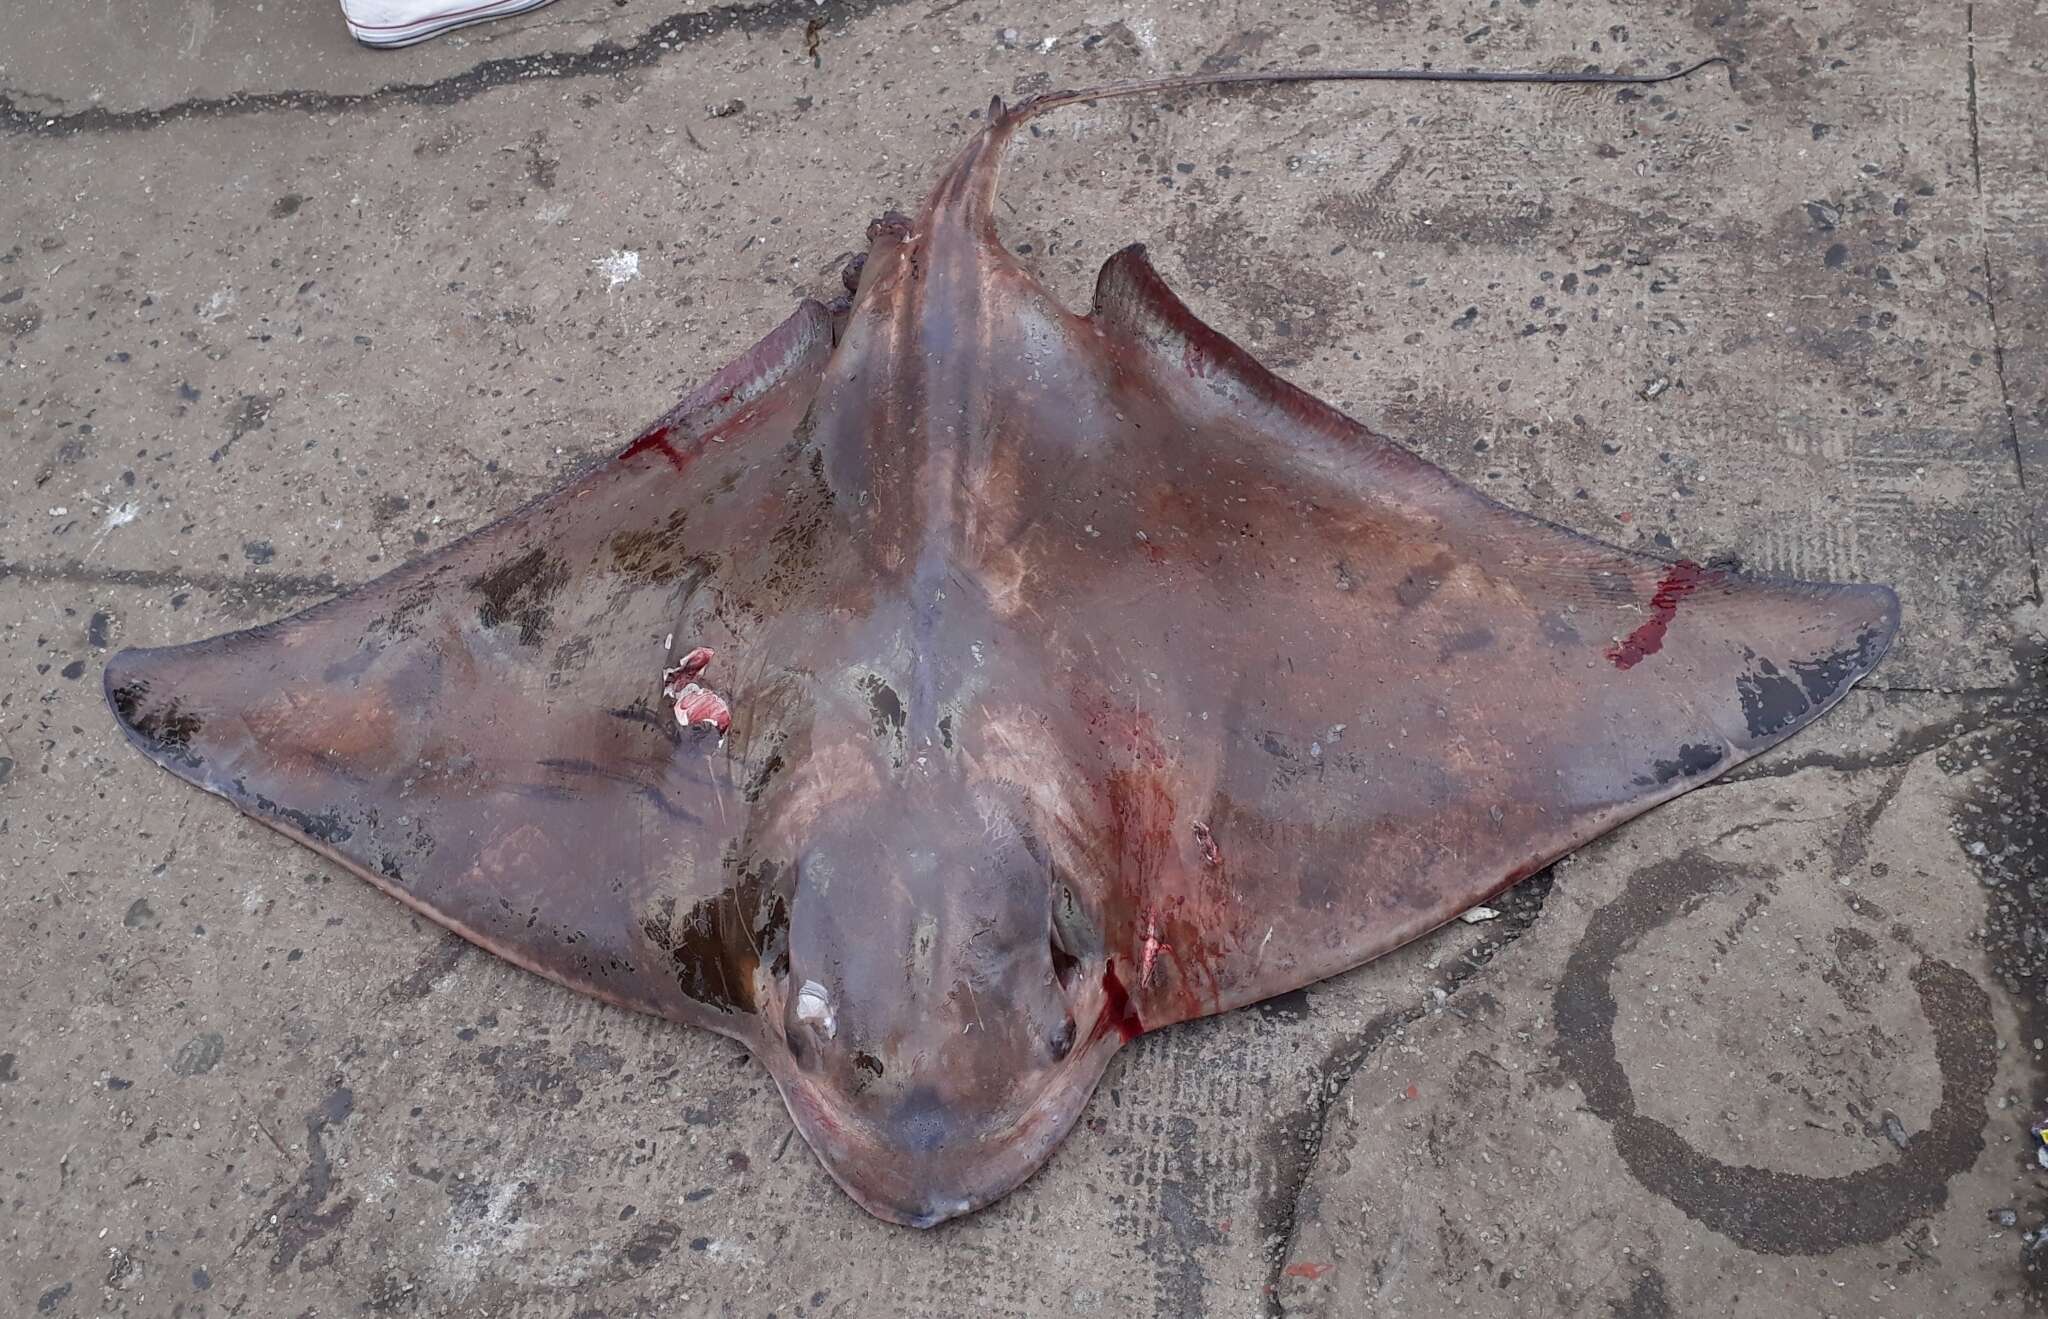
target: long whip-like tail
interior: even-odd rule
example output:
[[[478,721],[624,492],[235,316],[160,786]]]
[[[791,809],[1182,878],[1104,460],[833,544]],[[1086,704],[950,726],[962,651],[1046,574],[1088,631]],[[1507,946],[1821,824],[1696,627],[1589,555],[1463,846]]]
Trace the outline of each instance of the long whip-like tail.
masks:
[[[1047,92],[1006,111],[999,97],[992,102],[992,118],[1005,117],[1016,123],[1060,106],[1093,101],[1225,86],[1351,81],[1648,86],[1682,79],[1708,66],[1728,63],[1724,56],[1713,55],[1676,70],[1654,74],[1637,74],[1591,70],[1578,72],[1523,70],[1442,70],[1423,68],[1235,71],[1124,82],[1083,89]]]

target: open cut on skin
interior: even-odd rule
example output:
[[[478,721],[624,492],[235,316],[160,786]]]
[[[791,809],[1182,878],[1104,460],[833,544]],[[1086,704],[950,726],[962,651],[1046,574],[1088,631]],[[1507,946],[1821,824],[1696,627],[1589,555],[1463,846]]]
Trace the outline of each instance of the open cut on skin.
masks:
[[[1776,580],[1623,551],[1505,508],[1272,374],[1181,304],[1134,245],[1106,261],[1087,315],[1061,307],[1000,243],[990,214],[1001,153],[1021,122],[1071,101],[1219,83],[1358,77],[1484,81],[1663,81],[1622,76],[1393,72],[1217,76],[1054,95],[991,115],[913,216],[877,220],[846,300],[797,311],[606,462],[491,525],[343,596],[250,631],[114,657],[104,686],[123,731],[147,756],[507,960],[599,999],[740,1039],[769,1070],[820,1161],[861,1205],[889,1220],[923,1227],[989,1203],[1029,1177],[1071,1127],[1117,1049],[1144,1032],[1304,987],[1412,940],[1631,817],[1756,755],[1819,716],[1878,662],[1898,627],[1890,589]]]

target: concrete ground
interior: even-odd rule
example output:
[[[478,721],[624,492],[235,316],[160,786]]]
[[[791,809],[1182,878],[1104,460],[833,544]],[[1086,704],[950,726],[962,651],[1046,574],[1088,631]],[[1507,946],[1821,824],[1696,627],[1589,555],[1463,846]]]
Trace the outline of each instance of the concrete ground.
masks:
[[[330,0],[21,3],[0,10],[0,665],[0,943],[12,950],[0,1018],[0,1309],[32,1315],[1393,1315],[2018,1315],[2048,1291],[2048,1186],[2026,1132],[2047,1097],[2048,878],[2041,551],[2048,538],[2048,152],[2039,116],[2048,20],[2016,4],[1348,0],[1333,7],[904,0],[676,8],[674,0],[575,0],[397,55],[354,50]],[[993,1209],[924,1235],[861,1214],[807,1155],[764,1073],[731,1043],[594,1005],[467,948],[340,871],[152,767],[117,739],[96,678],[113,647],[189,640],[295,609],[489,521],[627,435],[835,275],[874,212],[912,207],[990,95],[1180,71],[1316,64],[1656,67],[1710,52],[1734,68],[1652,91],[1326,86],[1067,110],[1015,153],[1005,236],[1075,303],[1112,249],[1137,237],[1197,310],[1281,370],[1499,498],[1613,541],[1783,573],[1896,583],[1906,612],[1898,649],[1836,712],[1780,751],[1605,838],[1517,891],[1500,920],[1453,929],[1284,1001],[1152,1035],[1126,1052],[1049,1168]]]

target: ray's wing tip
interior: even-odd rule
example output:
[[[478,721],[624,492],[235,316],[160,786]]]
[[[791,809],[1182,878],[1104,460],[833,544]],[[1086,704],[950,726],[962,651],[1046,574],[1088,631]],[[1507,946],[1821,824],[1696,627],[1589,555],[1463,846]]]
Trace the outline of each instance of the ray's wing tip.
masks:
[[[1873,662],[1880,659],[1896,638],[1901,626],[1901,602],[1897,590],[1889,584],[1868,584],[1858,588],[1859,592],[1872,603],[1876,617],[1874,622],[1880,637],[1877,653],[1873,657]]]
[[[1790,656],[1781,654],[1777,663],[1755,656],[1736,688],[1745,733],[1729,737],[1737,754],[1731,765],[1763,751],[1821,719],[1882,663],[1900,628],[1900,600],[1889,584],[1811,584],[1806,588],[1817,593],[1826,613],[1811,623],[1802,644]]]
[[[175,698],[166,704],[161,693],[153,692],[163,662],[188,648],[183,646],[125,648],[108,659],[102,669],[102,695],[123,737],[149,760],[184,777],[191,778],[199,763],[189,742],[196,729],[196,721],[177,719]]]
[[[1901,626],[1901,603],[1897,590],[1889,584],[1846,584],[1835,588],[1856,657],[1853,675],[1843,684],[1845,688],[1875,669],[1894,644]]]
[[[105,662],[102,669],[102,695],[117,724],[132,741],[141,736],[136,724],[140,699],[147,691],[147,678],[143,671],[147,657],[154,653],[153,649],[129,647],[118,651]]]

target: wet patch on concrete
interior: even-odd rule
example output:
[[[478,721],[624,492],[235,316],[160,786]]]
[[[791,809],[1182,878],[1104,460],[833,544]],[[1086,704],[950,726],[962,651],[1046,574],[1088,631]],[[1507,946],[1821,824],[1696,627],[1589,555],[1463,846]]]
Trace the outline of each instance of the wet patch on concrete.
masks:
[[[304,1117],[308,1165],[293,1189],[277,1199],[242,1239],[244,1245],[265,1231],[275,1231],[277,1239],[270,1266],[272,1276],[284,1273],[311,1246],[348,1225],[358,1206],[354,1195],[329,1203],[337,1187],[327,1139],[332,1130],[346,1121],[354,1110],[354,1092],[346,1085],[337,1085],[322,1103]],[[302,1272],[316,1262],[331,1265],[336,1255],[332,1249],[316,1261],[310,1258],[300,1263]]]
[[[2013,1001],[2019,1017],[2019,1047],[2030,1065],[2033,1101],[2048,1106],[2048,789],[2048,704],[2038,692],[1996,696],[1986,703],[1984,728],[1943,748],[1936,759],[1946,773],[1970,776],[1971,785],[1958,796],[1953,817],[1954,834],[1984,885],[1986,908],[1984,943],[1994,974]],[[2017,1239],[2024,1285],[2037,1303],[2048,1302],[2048,1222],[2048,1193],[2033,1162],[2038,1142],[2029,1137],[2019,1142],[2031,1189],[2028,1222],[2036,1227],[2036,1240]],[[2048,1116],[2048,1110],[2030,1107],[2000,1110],[2003,1121],[2016,1127]]]
[[[1593,915],[1555,994],[1558,1067],[1582,1089],[1589,1109],[1612,1124],[1616,1150],[1637,1181],[1696,1220],[1751,1250],[1778,1255],[1822,1255],[1846,1246],[1884,1241],[1944,1207],[1949,1179],[1971,1166],[1983,1150],[1987,1102],[1996,1065],[1997,1045],[1987,994],[1966,972],[1943,961],[1923,957],[1909,974],[1934,1035],[1942,1095],[1930,1128],[1907,1137],[1897,1161],[1842,1176],[1818,1177],[1723,1162],[1698,1151],[1666,1124],[1641,1114],[1614,1040],[1616,1004],[1609,980],[1617,960],[1651,931],[1694,912],[1711,897],[1751,877],[1743,869],[1697,858],[1681,858],[1645,867],[1632,877],[1622,895]]]

